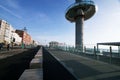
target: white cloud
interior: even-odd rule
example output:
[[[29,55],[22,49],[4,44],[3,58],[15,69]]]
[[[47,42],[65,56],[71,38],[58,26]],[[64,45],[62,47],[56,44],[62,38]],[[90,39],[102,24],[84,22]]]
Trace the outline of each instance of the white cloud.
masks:
[[[5,1],[7,5],[5,5],[11,7],[15,9],[19,9],[20,7],[18,1],[19,0],[5,0]]]
[[[0,4],[0,8],[14,16],[20,19],[22,18],[22,17],[16,14],[9,9],[1,5]]]

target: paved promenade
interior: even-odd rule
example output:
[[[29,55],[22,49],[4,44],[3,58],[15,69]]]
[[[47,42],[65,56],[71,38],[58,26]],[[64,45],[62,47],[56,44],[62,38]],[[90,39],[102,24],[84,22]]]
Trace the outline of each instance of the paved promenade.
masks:
[[[120,80],[120,66],[117,66],[110,64],[99,61],[84,57],[73,54],[66,52],[58,50],[50,49],[47,50],[51,53],[49,54],[53,55],[57,60],[59,60],[62,65],[67,68],[67,70],[71,72],[77,79],[78,80]]]
[[[8,50],[4,51],[0,51],[0,59],[3,59],[11,56],[16,55],[23,52],[29,50],[27,49],[14,49],[7,51]]]

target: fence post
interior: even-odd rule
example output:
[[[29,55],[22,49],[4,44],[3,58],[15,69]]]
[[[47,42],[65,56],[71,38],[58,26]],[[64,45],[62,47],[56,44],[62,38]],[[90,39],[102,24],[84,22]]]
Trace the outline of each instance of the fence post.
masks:
[[[86,46],[84,46],[84,52],[86,52]]]
[[[96,58],[96,46],[94,46],[94,58]]]
[[[84,52],[83,52],[85,56],[86,54],[86,46],[84,46]]]
[[[118,57],[120,57],[120,46],[118,46]]]
[[[112,47],[110,45],[110,63],[112,63]]]
[[[97,53],[99,50],[99,45],[97,43]]]

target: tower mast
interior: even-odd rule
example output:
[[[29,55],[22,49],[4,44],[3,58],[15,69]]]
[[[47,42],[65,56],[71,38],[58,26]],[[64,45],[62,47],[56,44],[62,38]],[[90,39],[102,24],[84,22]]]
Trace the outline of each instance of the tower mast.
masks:
[[[75,45],[76,49],[78,49],[82,51],[83,51],[83,31],[84,21],[90,18],[94,15],[96,11],[96,7],[93,1],[89,0],[75,0],[75,3],[73,4],[69,7],[68,8],[65,15],[66,19],[70,21],[71,22],[75,22],[75,27],[76,25],[75,32],[76,32],[75,37],[76,37],[75,40]]]

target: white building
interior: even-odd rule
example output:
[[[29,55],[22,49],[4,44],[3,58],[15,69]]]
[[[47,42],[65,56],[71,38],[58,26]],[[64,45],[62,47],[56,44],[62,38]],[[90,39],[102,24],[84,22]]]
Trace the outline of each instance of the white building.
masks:
[[[0,43],[8,44],[12,43],[19,44],[17,45],[21,44],[21,40],[22,40],[20,36],[19,38],[19,36],[16,32],[15,34],[15,29],[9,24],[5,21],[4,20],[0,20]],[[15,43],[14,41],[15,39]]]
[[[2,20],[0,20],[0,43],[5,43],[6,44],[10,42],[10,38],[9,40],[10,34],[10,27],[8,26],[10,26],[6,21]]]
[[[59,42],[55,41],[51,41],[50,43],[49,41],[49,47],[58,47],[59,46]]]
[[[22,39],[17,33],[13,33],[12,38],[12,42],[13,40],[14,44],[20,45],[22,41]]]
[[[9,34],[10,32],[9,37],[9,42],[15,44],[20,45],[22,40],[22,39],[16,32],[15,34],[15,30],[10,24],[10,27]]]

